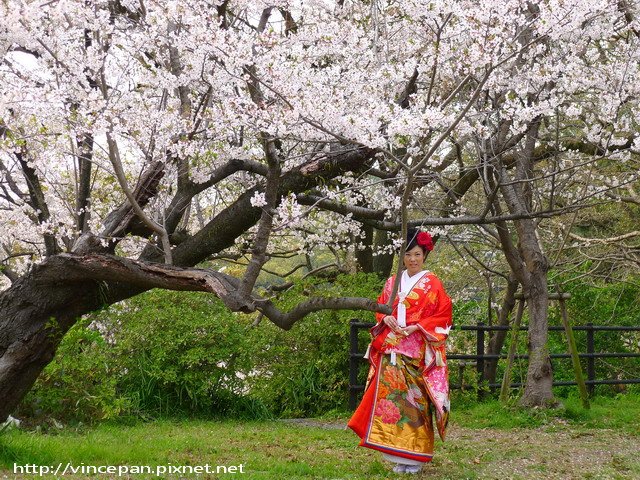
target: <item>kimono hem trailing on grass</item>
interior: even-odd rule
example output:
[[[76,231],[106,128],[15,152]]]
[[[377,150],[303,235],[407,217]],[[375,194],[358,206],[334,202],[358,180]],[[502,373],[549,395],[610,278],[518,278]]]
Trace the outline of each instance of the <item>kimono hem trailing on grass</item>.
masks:
[[[409,278],[405,271],[401,284],[401,290],[394,303],[393,315],[398,319],[398,305],[401,300],[407,313],[401,312],[400,317],[406,317],[406,325],[418,325],[418,330],[408,336],[397,335],[382,321],[384,314],[376,314],[377,323],[371,330],[372,340],[368,350],[370,367],[363,399],[347,425],[361,438],[360,445],[399,457],[421,462],[431,462],[434,440],[433,413],[439,436],[444,440],[450,410],[448,376],[445,348],[445,342],[452,324],[452,304],[439,279],[432,273],[423,271]],[[377,302],[386,303],[391,295],[395,276],[388,279]]]

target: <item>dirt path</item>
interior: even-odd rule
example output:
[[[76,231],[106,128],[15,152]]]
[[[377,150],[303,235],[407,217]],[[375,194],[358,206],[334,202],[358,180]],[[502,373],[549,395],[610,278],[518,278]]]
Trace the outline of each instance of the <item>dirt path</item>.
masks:
[[[640,434],[632,436],[608,429],[587,429],[559,423],[552,425],[528,429],[472,429],[451,425],[446,443],[437,443],[433,462],[425,468],[421,475],[410,478],[457,479],[590,479],[640,479]],[[345,421],[324,421],[312,419],[287,420],[296,425],[333,429],[345,429]]]
[[[447,470],[450,462],[460,455],[448,455],[448,452],[459,447],[469,452],[468,461],[475,478],[491,479],[506,478],[585,479],[628,479],[640,479],[640,437],[621,434],[613,430],[599,429],[578,429],[565,426],[542,427],[537,429],[523,429],[501,430],[492,429],[474,430],[453,426],[446,442],[443,446],[440,460],[434,463],[433,475]]]

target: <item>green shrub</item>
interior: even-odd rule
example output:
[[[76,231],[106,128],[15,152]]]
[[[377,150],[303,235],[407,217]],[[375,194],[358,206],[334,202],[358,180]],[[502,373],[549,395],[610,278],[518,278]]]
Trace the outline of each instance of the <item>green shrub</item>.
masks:
[[[108,318],[101,316],[95,319],[103,330],[113,332],[112,360],[121,370],[119,386],[132,401],[135,410],[152,415],[165,415],[184,413],[218,415],[221,408],[221,398],[229,398],[228,393],[241,396],[244,386],[243,378],[251,371],[250,347],[247,337],[248,324],[246,317],[230,312],[211,294],[153,290],[113,309]]]
[[[284,331],[270,324],[262,326],[268,333],[264,339],[262,349],[256,353],[256,368],[263,373],[253,379],[252,388],[276,415],[289,417],[316,416],[331,410],[346,410],[348,401],[349,367],[349,323],[352,318],[373,321],[373,313],[358,311],[324,311],[311,314],[294,325],[290,331]],[[376,274],[339,275],[333,282],[307,282],[299,285],[283,294],[278,301],[278,306],[286,311],[307,296],[358,296],[377,299],[383,284]]]
[[[110,356],[110,349],[101,334],[87,327],[89,320],[84,319],[70,329],[59,347],[54,361],[48,365],[19,407],[17,415],[37,419],[43,416],[52,415],[63,420],[73,419],[79,421],[87,421],[114,418],[129,411],[131,405],[127,396],[118,391],[118,366]]]

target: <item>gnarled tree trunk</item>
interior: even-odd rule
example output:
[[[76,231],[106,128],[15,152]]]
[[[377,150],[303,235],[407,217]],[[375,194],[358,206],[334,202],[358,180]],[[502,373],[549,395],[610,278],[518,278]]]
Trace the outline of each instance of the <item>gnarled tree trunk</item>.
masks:
[[[529,361],[525,390],[520,402],[523,406],[551,406],[556,403],[552,391],[553,378],[548,346],[548,310],[547,265],[546,258],[532,273],[530,286],[524,291],[528,298],[530,319],[529,320],[528,345]]]
[[[19,279],[7,290],[0,295],[0,310],[2,317],[0,324],[0,400],[0,421],[4,421],[28,391],[46,365],[53,359],[57,346],[64,335],[82,313],[96,309],[99,305],[98,285],[92,282],[68,286],[47,285],[39,282],[39,269],[37,268],[28,275]],[[64,270],[57,270],[58,278],[64,278]]]

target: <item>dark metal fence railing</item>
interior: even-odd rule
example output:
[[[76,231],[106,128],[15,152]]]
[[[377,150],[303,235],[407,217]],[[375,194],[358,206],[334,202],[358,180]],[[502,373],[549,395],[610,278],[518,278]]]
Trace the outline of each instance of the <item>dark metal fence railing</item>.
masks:
[[[614,379],[596,379],[595,360],[599,358],[640,358],[640,353],[622,352],[596,352],[595,332],[601,331],[618,332],[640,331],[640,326],[601,326],[589,324],[582,326],[572,326],[573,331],[586,331],[586,353],[578,353],[578,357],[587,359],[587,378],[585,382],[591,394],[595,385],[614,384],[640,384],[640,378]],[[490,326],[481,322],[476,325],[454,326],[453,329],[471,331],[476,331],[476,354],[465,354],[447,353],[447,361],[475,361],[476,370],[479,380],[482,379],[486,360],[507,358],[507,354],[485,354],[485,332],[501,330],[511,330],[511,326]],[[350,323],[350,342],[349,405],[351,409],[356,409],[358,394],[364,390],[364,385],[359,382],[358,376],[359,366],[363,360],[364,352],[359,351],[359,330],[371,328],[374,324],[369,322],[363,322],[354,318]],[[577,385],[577,381],[554,381],[553,386],[568,386]],[[553,359],[572,358],[569,353],[553,353],[549,355]],[[548,331],[565,331],[563,326],[550,326]],[[499,388],[501,383],[492,383],[485,386],[492,388]],[[511,388],[523,387],[523,383],[510,383]],[[529,355],[515,355],[516,359],[527,359]],[[460,388],[461,384],[450,384],[451,388]],[[521,326],[520,331],[527,331],[527,326]]]

